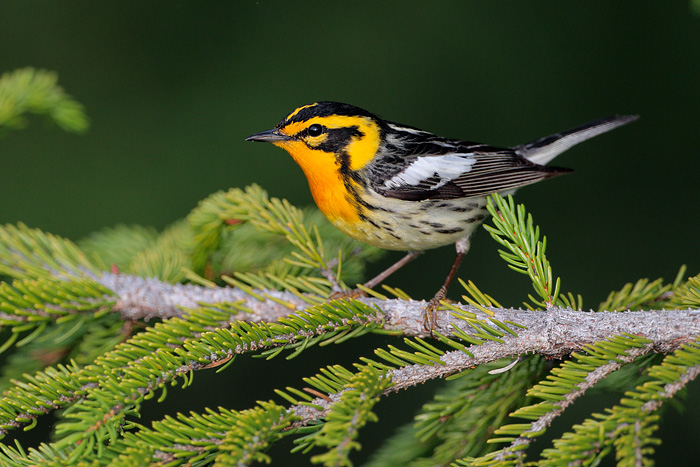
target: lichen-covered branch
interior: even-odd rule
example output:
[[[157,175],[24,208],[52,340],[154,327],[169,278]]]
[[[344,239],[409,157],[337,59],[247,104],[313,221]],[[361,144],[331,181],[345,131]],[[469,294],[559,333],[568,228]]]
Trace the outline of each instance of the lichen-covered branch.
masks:
[[[272,290],[260,291],[269,297],[262,301],[238,288],[222,287],[206,287],[186,284],[171,284],[155,279],[123,274],[103,273],[92,278],[114,292],[119,298],[112,310],[121,314],[122,318],[132,320],[156,318],[163,319],[182,316],[183,312],[181,308],[195,308],[201,303],[222,303],[243,301],[242,305],[250,309],[254,313],[241,313],[239,319],[249,321],[272,321],[293,311],[288,307],[276,302],[271,298],[276,298],[297,306],[300,310],[308,305],[292,293]]]
[[[558,357],[580,349],[581,344],[594,342],[625,333],[643,336],[655,342],[654,351],[667,352],[700,333],[700,310],[659,310],[628,312],[585,312],[561,308],[552,308],[546,311],[535,311],[501,308],[490,308],[494,313],[493,319],[506,323],[513,322],[520,326],[510,326],[518,334],[518,338],[506,338],[514,356],[533,351],[544,355]],[[241,319],[248,321],[272,320],[295,311],[267,297],[273,297],[296,306],[299,311],[309,305],[292,293],[272,290],[256,290],[262,301],[239,289],[223,287],[211,288],[191,285],[169,284],[157,280],[117,274],[103,273],[96,280],[116,293],[118,297],[114,310],[127,319],[167,318],[183,314],[177,307],[195,307],[200,303],[242,302],[254,313],[241,313]],[[423,336],[427,334],[423,326],[423,312],[426,302],[410,300],[380,300],[372,298],[358,298],[365,304],[377,306],[385,316],[385,330],[401,330],[406,336]],[[438,311],[436,332],[449,336],[453,326],[464,326],[460,320],[451,319],[449,310]],[[488,317],[475,308],[467,305],[458,305],[462,309]]]

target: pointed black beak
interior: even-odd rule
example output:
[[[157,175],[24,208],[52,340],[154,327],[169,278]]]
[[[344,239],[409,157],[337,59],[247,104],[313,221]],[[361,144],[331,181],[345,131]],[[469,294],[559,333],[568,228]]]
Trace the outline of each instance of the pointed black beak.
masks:
[[[246,141],[270,142],[274,142],[287,141],[294,139],[293,138],[280,132],[278,129],[274,129],[255,134],[250,136],[246,138]]]

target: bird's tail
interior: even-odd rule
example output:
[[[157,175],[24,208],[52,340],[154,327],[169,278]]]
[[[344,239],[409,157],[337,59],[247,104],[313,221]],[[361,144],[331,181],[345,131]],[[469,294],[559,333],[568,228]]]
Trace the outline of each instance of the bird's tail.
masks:
[[[614,116],[600,119],[563,132],[548,136],[529,143],[517,146],[513,148],[516,153],[537,164],[544,165],[563,152],[575,145],[598,135],[609,131],[638,119],[639,115],[624,115],[622,116]]]

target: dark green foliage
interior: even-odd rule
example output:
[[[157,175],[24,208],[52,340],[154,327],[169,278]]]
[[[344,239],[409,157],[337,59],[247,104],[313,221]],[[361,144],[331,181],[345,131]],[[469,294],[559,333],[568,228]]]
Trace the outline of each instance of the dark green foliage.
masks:
[[[137,226],[120,226],[102,230],[77,243],[81,248],[98,262],[103,270],[115,270],[121,273],[130,274],[146,277],[156,277],[166,282],[175,283],[182,281],[190,264],[187,249],[188,242],[191,236],[190,229],[183,220],[168,227],[162,233],[157,233],[154,229]]]
[[[365,262],[377,258],[382,254],[381,250],[357,242],[342,234],[329,224],[317,210],[301,210],[282,200],[270,199],[265,191],[255,185],[243,190],[237,189],[216,193],[201,202],[185,220],[175,223],[160,233],[140,226],[119,226],[98,232],[80,241],[79,246],[104,270],[115,267],[118,272],[148,277],[156,277],[168,282],[179,282],[184,279],[221,282],[220,275],[233,275],[244,283],[264,288],[288,288],[287,279],[298,280],[321,277],[320,271],[342,262],[342,278],[353,282],[361,279]],[[307,283],[301,290],[307,290]]]

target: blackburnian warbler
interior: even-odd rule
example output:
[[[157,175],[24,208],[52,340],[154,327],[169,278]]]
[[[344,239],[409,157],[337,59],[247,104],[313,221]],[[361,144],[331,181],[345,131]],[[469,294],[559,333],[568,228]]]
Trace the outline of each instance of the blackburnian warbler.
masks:
[[[305,173],[315,202],[332,224],[351,237],[377,247],[408,252],[406,256],[364,286],[371,288],[417,256],[421,251],[456,243],[457,257],[444,283],[427,307],[429,315],[445,296],[448,287],[469,247],[469,237],[487,216],[486,196],[493,193],[510,194],[520,187],[572,171],[543,165],[576,144],[635,120],[638,116],[615,116],[602,119],[522,145],[506,148],[440,137],[419,129],[386,121],[371,113],[351,105],[332,102],[319,102],[296,109],[271,130],[252,135],[246,140],[269,142],[286,150]]]

